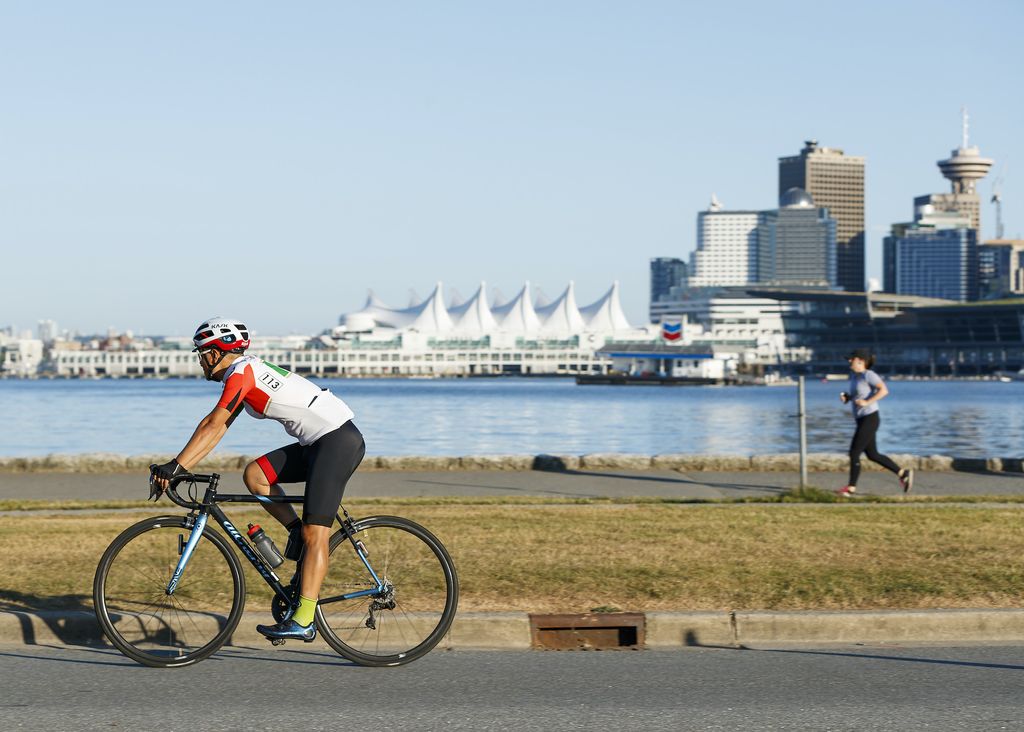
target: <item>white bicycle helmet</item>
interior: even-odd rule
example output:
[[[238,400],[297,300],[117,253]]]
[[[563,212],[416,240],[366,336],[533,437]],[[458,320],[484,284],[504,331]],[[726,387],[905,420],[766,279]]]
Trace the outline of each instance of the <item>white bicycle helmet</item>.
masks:
[[[250,345],[249,330],[245,324],[237,319],[219,316],[207,319],[198,327],[193,338],[196,351],[214,348],[226,353],[243,353]]]

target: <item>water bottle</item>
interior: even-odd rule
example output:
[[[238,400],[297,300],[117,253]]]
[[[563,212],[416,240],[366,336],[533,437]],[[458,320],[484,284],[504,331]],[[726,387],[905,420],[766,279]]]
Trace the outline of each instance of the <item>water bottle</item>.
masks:
[[[249,524],[247,533],[250,539],[255,545],[258,552],[269,565],[271,568],[275,568],[282,564],[284,559],[270,538],[258,524]]]

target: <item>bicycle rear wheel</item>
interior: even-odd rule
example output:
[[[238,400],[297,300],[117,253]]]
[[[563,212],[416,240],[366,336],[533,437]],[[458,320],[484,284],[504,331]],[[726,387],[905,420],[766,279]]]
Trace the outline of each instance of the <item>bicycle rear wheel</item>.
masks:
[[[404,664],[419,658],[434,648],[451,626],[457,607],[459,590],[456,570],[446,549],[430,532],[412,521],[396,517],[378,516],[355,521],[355,539],[364,550],[368,563],[384,586],[382,590],[356,598],[344,599],[344,595],[378,588],[376,582],[343,532],[337,532],[331,537],[329,570],[322,587],[316,616],[318,627],[325,641],[341,655],[359,664],[369,666],[391,666]]]
[[[94,606],[99,623],[110,642],[127,656],[142,664],[155,667],[173,667],[189,665],[209,656],[227,641],[238,624],[244,605],[244,577],[238,560],[225,539],[207,527],[195,548],[173,594],[168,595],[166,590],[190,533],[183,516],[165,516],[144,520],[128,528],[115,539],[102,556],[94,580]]]

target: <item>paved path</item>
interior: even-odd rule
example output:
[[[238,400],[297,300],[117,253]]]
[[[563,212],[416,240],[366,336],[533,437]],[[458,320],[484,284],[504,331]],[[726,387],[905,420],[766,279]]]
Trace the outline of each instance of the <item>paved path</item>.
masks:
[[[857,646],[747,650],[697,649],[680,652],[438,652],[398,669],[368,669],[350,665],[318,642],[310,647],[262,647],[226,649],[210,659],[187,669],[157,670],[139,667],[111,649],[80,647],[0,647],[0,677],[5,681],[0,703],[0,728],[29,730],[94,729],[223,730],[293,728],[308,730],[367,728],[378,730],[877,730],[999,730],[1024,728],[1023,647],[935,647]]]
[[[652,471],[572,472],[563,473],[538,471],[418,472],[356,472],[346,493],[348,497],[479,496],[614,497],[646,496],[698,498],[733,498],[774,495],[798,484],[798,476],[792,473],[750,472],[723,473],[707,472]],[[148,496],[147,475],[129,474],[0,473],[0,499],[139,499]],[[924,495],[1005,495],[1024,494],[1024,475],[1010,473],[920,472],[914,493]],[[864,472],[859,487],[862,494],[901,495],[894,477],[887,473]],[[830,490],[842,486],[847,476],[839,473],[811,473],[810,483]],[[222,487],[229,492],[245,491],[239,473],[225,473]]]

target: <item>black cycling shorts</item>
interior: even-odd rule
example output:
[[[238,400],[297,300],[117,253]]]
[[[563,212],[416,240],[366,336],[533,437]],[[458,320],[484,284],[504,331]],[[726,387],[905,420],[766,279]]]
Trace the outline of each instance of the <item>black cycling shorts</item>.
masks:
[[[279,448],[260,457],[256,461],[271,484],[306,482],[303,523],[330,527],[336,517],[347,482],[365,455],[365,445],[362,435],[350,420],[337,429],[321,437],[312,444],[305,446],[295,443]]]

